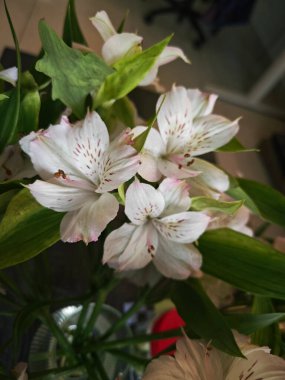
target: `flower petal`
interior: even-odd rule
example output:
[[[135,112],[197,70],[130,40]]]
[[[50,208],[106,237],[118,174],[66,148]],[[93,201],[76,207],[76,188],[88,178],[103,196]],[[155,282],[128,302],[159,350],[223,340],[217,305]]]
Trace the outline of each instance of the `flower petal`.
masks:
[[[126,271],[138,269],[145,267],[150,262],[154,256],[158,245],[158,238],[157,233],[150,222],[148,224],[137,226],[125,224],[119,229],[114,231],[107,237],[104,248],[104,254],[103,261],[104,263],[108,262],[108,265],[120,271]]]
[[[214,150],[224,145],[230,141],[237,133],[239,128],[238,120],[231,121],[221,116],[215,115],[209,115],[202,117],[196,118],[193,124],[190,137],[187,144],[187,149],[192,156],[198,156]]]
[[[191,200],[189,196],[189,185],[185,181],[181,181],[174,178],[165,178],[161,183],[158,188],[164,198],[165,202],[165,208],[163,212],[163,216],[165,216],[189,210],[191,204]]]
[[[116,147],[104,156],[104,163],[101,167],[100,179],[100,183],[96,191],[96,192],[101,193],[113,190],[117,188],[121,184],[127,181],[133,177],[137,172],[139,168],[140,164],[140,157],[134,148],[128,145],[122,145]]]
[[[129,187],[126,193],[125,213],[132,222],[137,225],[144,224],[148,218],[155,218],[161,214],[165,206],[165,203],[162,194],[152,186],[147,184],[141,183],[136,179]]]
[[[214,198],[219,198],[220,194],[228,190],[229,186],[229,179],[227,174],[223,171],[214,165],[206,161],[201,159],[196,158],[191,166],[192,169],[196,170],[201,173],[193,178],[189,178],[188,183],[189,181],[190,187],[190,192],[191,196],[202,196],[200,195],[210,196]]]
[[[158,167],[160,171],[163,175],[167,177],[179,179],[183,179],[193,177],[195,177],[201,173],[192,169],[191,166],[188,167],[181,164],[175,163],[167,159],[160,158],[159,160],[158,158]]]
[[[153,260],[154,264],[157,268],[164,276],[175,279],[185,279],[189,277],[194,271],[198,271],[202,264],[202,257],[199,251],[192,245],[186,245],[174,242],[171,241],[162,237],[159,237],[159,245]]]
[[[191,103],[187,95],[187,90],[183,87],[177,87],[173,86],[172,90],[164,95],[161,95],[157,103],[156,108],[158,113],[157,118],[157,122],[162,139],[166,146],[167,153],[172,153],[184,151],[185,142],[189,140],[190,136],[192,122]]]
[[[108,15],[105,11],[100,11],[96,13],[94,17],[90,18],[91,21],[93,25],[97,30],[101,36],[104,41],[106,41],[111,37],[117,33]]]
[[[192,107],[192,115],[193,119],[197,117],[207,116],[207,115],[211,114],[215,105],[216,101],[218,97],[216,94],[209,94],[203,93],[198,89],[188,89],[187,92],[188,98],[190,99]]]
[[[119,33],[121,34],[116,34],[110,37],[104,44],[102,48],[102,55],[104,60],[110,65],[112,65],[122,58],[135,53],[139,49],[142,42],[143,38],[133,33]]]
[[[145,152],[140,155],[141,165],[139,166],[138,173],[141,177],[150,182],[156,182],[160,180],[162,175],[158,167],[158,163],[157,158]]]
[[[231,380],[251,378],[255,380],[261,379],[276,380],[283,380],[285,377],[285,363],[284,359],[273,355],[270,355],[264,347],[257,347],[255,348],[242,350],[247,359],[239,358],[235,358],[232,363],[224,380]]]
[[[108,193],[100,196],[99,198],[91,200],[86,200],[83,206],[80,210],[67,213],[62,220],[60,227],[61,239],[66,242],[76,242],[82,240],[87,244],[93,241],[97,241],[101,233],[106,227],[108,223],[116,217],[119,209],[119,203],[113,195]]]
[[[166,239],[177,242],[184,243],[191,243],[197,240],[200,236],[206,229],[210,220],[210,217],[201,212],[194,212],[183,212],[167,216],[161,219],[155,219],[152,221],[155,226],[162,236]]]
[[[4,80],[4,81],[8,82],[14,86],[15,86],[18,79],[18,71],[17,67],[12,67],[5,70],[0,71],[0,80]]]
[[[94,193],[87,190],[71,187],[64,186],[43,181],[37,180],[32,184],[27,186],[27,187],[38,202],[43,206],[59,212],[73,211],[77,210],[83,206],[85,202],[92,201],[96,201],[99,197]]]

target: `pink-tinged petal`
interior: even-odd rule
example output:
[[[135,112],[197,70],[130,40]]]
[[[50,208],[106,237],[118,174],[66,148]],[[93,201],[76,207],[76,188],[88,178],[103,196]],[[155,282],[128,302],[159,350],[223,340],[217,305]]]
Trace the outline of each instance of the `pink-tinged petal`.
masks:
[[[115,218],[119,209],[119,204],[115,197],[111,194],[102,194],[99,198],[92,200],[86,200],[82,208],[76,211],[68,212],[64,217],[61,223],[60,229],[61,239],[65,242],[69,242],[71,243],[83,240],[86,244],[97,241],[102,231],[105,229],[109,222]]]
[[[63,186],[58,184],[51,183],[39,180],[37,180],[32,184],[27,186],[27,187],[38,202],[43,206],[59,212],[62,212],[78,210],[80,208],[88,201],[95,201],[99,198],[95,193],[90,191],[76,188]]]
[[[141,177],[150,182],[156,182],[160,180],[162,176],[162,175],[158,167],[158,159],[150,154],[146,152],[142,153],[141,152],[140,158],[141,164],[138,169],[138,173]]]
[[[102,48],[102,55],[104,60],[110,65],[112,65],[122,58],[133,54],[137,52],[141,48],[140,46],[142,42],[143,38],[133,33],[119,33],[121,34],[116,34],[109,38],[104,44]]]
[[[129,187],[126,193],[125,213],[132,222],[137,225],[143,224],[150,218],[155,218],[159,216],[164,210],[165,204],[162,194],[152,186],[147,184],[141,183],[136,179]]]
[[[155,254],[158,243],[158,238],[157,233],[150,223],[139,226],[125,224],[119,229],[114,231],[107,237],[104,248],[104,253],[103,262],[116,269],[119,271],[126,271],[139,269],[144,267],[151,261]]]
[[[274,239],[273,247],[281,252],[285,253],[285,237],[284,237],[279,236]]]
[[[196,118],[193,123],[192,132],[187,144],[187,149],[192,156],[198,156],[212,151],[224,145],[230,141],[237,133],[239,129],[238,120],[231,121],[221,116],[215,115],[209,115],[202,117]]]
[[[108,15],[105,11],[100,11],[96,13],[94,17],[90,18],[91,21],[93,25],[97,30],[101,36],[104,41],[106,41],[111,37],[117,33]]]
[[[174,178],[165,178],[161,183],[158,189],[164,197],[165,203],[165,208],[163,212],[163,216],[165,216],[189,210],[191,204],[191,200],[189,196],[189,190],[190,186],[184,181],[179,180]]]
[[[191,196],[202,196],[200,195],[210,196],[214,198],[219,198],[220,194],[228,190],[229,186],[229,179],[227,174],[223,171],[214,165],[206,161],[201,159],[195,158],[191,168],[201,173],[194,178],[190,178],[188,181],[190,185],[190,192]]]
[[[159,237],[159,245],[154,258],[153,262],[156,267],[164,276],[175,279],[185,279],[189,277],[192,273],[198,271],[202,264],[202,257],[199,251],[192,245],[186,245],[171,241],[162,237]]]
[[[200,90],[196,89],[188,89],[187,92],[188,98],[190,99],[192,107],[192,115],[193,119],[197,117],[207,116],[207,115],[211,114],[215,105],[216,101],[218,97],[216,94],[212,94],[202,93]]]
[[[11,67],[11,68],[4,70],[0,71],[0,80],[4,80],[4,81],[8,82],[14,86],[15,86],[18,79],[18,71],[17,67]]]
[[[157,120],[158,125],[161,136],[166,146],[167,153],[174,153],[183,151],[186,143],[190,137],[192,122],[192,114],[191,103],[187,95],[187,90],[183,87],[177,87],[173,86],[172,90],[164,95],[161,95],[157,103],[156,108],[158,113]]]
[[[226,375],[224,380],[234,380],[238,379],[251,380],[285,380],[285,363],[284,359],[277,356],[272,355],[268,353],[268,348],[262,347],[254,347],[256,348],[243,349],[242,351],[246,358],[247,359],[239,358],[235,358],[232,363],[228,371],[227,377]]]
[[[140,158],[135,149],[128,145],[121,145],[123,146],[118,146],[111,151],[105,155],[101,168],[100,179],[100,183],[95,192],[102,193],[116,189],[121,184],[127,181],[133,177],[137,172],[139,168],[140,164]]]
[[[179,179],[183,179],[193,177],[195,177],[201,173],[198,171],[192,170],[191,164],[190,166],[183,166],[182,164],[173,162],[168,159],[159,158],[158,161],[158,167],[161,173],[166,177],[174,178]],[[183,156],[180,161],[179,156],[177,159],[178,163],[179,162],[183,160]]]
[[[156,219],[152,221],[155,226],[162,236],[166,239],[177,242],[184,243],[191,243],[197,240],[206,229],[210,220],[210,217],[201,212],[183,212],[167,216],[161,219]]]

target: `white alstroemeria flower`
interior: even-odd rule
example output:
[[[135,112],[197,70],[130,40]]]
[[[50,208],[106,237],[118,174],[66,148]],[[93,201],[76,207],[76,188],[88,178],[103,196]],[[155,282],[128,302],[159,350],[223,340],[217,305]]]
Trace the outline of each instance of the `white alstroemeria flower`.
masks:
[[[155,266],[164,276],[179,279],[186,278],[201,267],[202,257],[198,250],[193,245],[187,244],[195,242],[205,230],[211,218],[200,212],[188,212],[191,200],[188,194],[188,186],[185,182],[174,179],[164,179],[157,190],[149,184],[140,183],[137,179],[130,185],[126,193],[125,212],[131,222],[125,224],[110,234],[105,241],[103,262],[120,271],[125,271],[143,268],[152,261]]]
[[[139,170],[139,174],[148,181],[158,181],[162,175],[181,179],[190,178],[189,182],[197,194],[203,194],[217,197],[219,193],[227,190],[229,183],[228,176],[221,170],[203,160],[196,157],[215,150],[229,142],[238,131],[238,120],[231,121],[221,116],[212,114],[213,109],[217,96],[204,94],[199,91],[173,86],[172,90],[159,98],[157,105],[157,118],[158,130],[152,128],[145,143],[141,156],[142,164]],[[144,131],[147,127],[136,127],[132,131],[136,137]]]
[[[15,67],[11,67],[11,68],[4,70],[0,71],[0,80],[4,80],[4,81],[8,82],[14,86],[16,85],[16,82],[18,78],[18,69]]]
[[[108,132],[105,124],[96,112],[88,114],[82,123],[72,126],[65,116],[59,125],[50,126],[46,131],[33,132],[20,141],[21,147],[31,158],[34,167],[43,180],[38,180],[28,187],[38,202],[44,206],[59,212],[68,212],[62,219],[60,230],[61,234],[61,240],[69,242],[74,242],[82,240],[86,243],[97,240],[99,236],[106,226],[117,214],[119,206],[118,201],[110,192],[135,175],[139,164],[139,159],[134,148],[129,145],[125,145],[122,138],[110,144]]]
[[[104,41],[104,44],[102,48],[102,56],[106,63],[112,65],[124,57],[133,55],[137,52],[142,50],[141,44],[144,39],[136,34],[123,32],[121,33],[117,33],[109,17],[105,11],[96,12],[96,15],[90,19],[92,23],[99,33]],[[151,70],[148,72],[139,85],[142,86],[146,86],[152,84],[156,79],[159,67],[171,62],[176,59],[180,58],[189,64],[189,61],[181,49],[176,47],[169,46],[165,48],[158,58]]]
[[[246,344],[239,345],[245,357],[245,358],[232,357],[222,352],[215,348],[197,340],[191,340],[185,336],[179,339],[176,345],[176,351],[173,357],[169,355],[163,355],[158,358],[153,360],[147,367],[142,380],[207,380],[285,380],[285,361],[281,358],[270,354],[270,349],[266,347],[262,347]]]
[[[6,146],[0,156],[0,181],[12,180],[35,177],[36,173],[29,158],[25,157],[18,144],[10,145]]]

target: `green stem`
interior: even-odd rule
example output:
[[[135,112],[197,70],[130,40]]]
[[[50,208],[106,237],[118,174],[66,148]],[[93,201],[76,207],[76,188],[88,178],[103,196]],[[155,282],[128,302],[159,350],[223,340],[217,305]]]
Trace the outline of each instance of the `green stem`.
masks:
[[[51,81],[52,80],[48,80],[48,81],[44,83],[40,86],[38,87],[38,91],[40,91],[46,88],[50,85]]]
[[[122,327],[128,319],[142,307],[145,302],[145,300],[150,291],[149,287],[144,287],[141,293],[141,294],[136,301],[128,311],[122,315],[122,317],[117,320],[102,336],[99,340],[105,340]]]
[[[41,318],[43,322],[47,325],[51,332],[57,340],[57,341],[64,352],[66,356],[70,361],[71,365],[77,362],[76,354],[75,353],[71,345],[68,341],[62,330],[59,327],[50,313],[46,310],[44,310],[41,314]]]
[[[89,306],[92,299],[91,295],[89,298],[84,301],[86,302],[84,302],[81,310],[80,313],[75,333],[74,342],[75,344],[80,340],[83,333],[83,327],[86,320],[86,318]]]
[[[105,369],[102,364],[101,360],[96,352],[92,353],[92,355],[95,365],[95,367],[100,376],[102,380],[109,380],[109,378],[105,370]]]
[[[94,342],[90,345],[87,346],[80,352],[85,353],[92,352],[96,350],[107,350],[115,348],[121,348],[129,345],[141,343],[148,342],[155,340],[160,340],[175,337],[182,336],[182,329],[173,329],[159,333],[140,335],[136,336],[122,339],[118,340],[100,342]]]
[[[111,349],[107,351],[107,352],[118,358],[136,368],[136,369],[143,370],[146,366],[148,364],[149,360],[142,357],[140,357],[136,356],[124,351],[116,349]]]
[[[57,379],[58,377],[62,378],[62,376],[66,376],[71,374],[75,371],[84,369],[83,365],[76,365],[74,366],[66,367],[51,369],[45,371],[41,371],[32,373],[29,374],[29,379],[34,380],[40,380],[48,378],[51,376],[52,379]]]

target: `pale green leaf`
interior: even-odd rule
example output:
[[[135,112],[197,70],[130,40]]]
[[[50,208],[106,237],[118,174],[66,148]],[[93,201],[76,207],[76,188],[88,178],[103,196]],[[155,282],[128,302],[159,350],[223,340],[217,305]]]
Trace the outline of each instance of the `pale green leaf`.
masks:
[[[229,202],[221,201],[211,198],[200,196],[202,197],[196,197],[192,198],[191,209],[198,211],[208,210],[222,212],[231,215],[235,213],[243,204],[243,201],[237,201]]]
[[[269,326],[281,320],[285,320],[285,313],[278,313],[256,314],[250,314],[247,313],[243,314],[234,314],[225,316],[227,320],[231,327],[231,328],[235,329],[241,333],[248,335],[253,333],[258,330]]]

